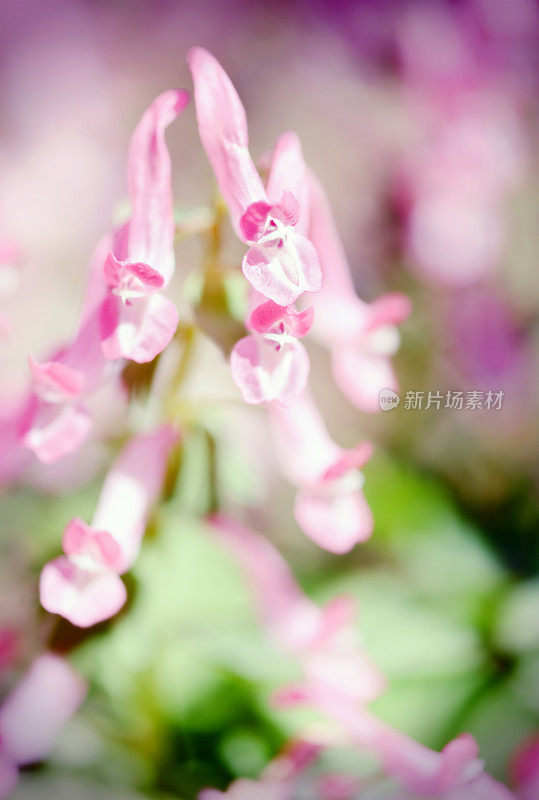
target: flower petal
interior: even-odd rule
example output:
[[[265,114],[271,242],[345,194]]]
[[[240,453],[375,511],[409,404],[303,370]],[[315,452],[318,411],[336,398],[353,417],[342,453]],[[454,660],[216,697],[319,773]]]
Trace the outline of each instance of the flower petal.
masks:
[[[80,395],[83,389],[85,381],[83,374],[60,362],[52,361],[38,363],[30,356],[28,360],[32,375],[35,392],[46,402],[58,403],[70,400]]]
[[[261,246],[255,245],[248,250],[243,259],[242,266],[243,273],[254,289],[281,306],[288,306],[306,291],[317,292],[322,288],[322,277],[317,254],[313,244],[303,236],[290,232],[281,246]]]
[[[334,495],[328,492],[307,489],[299,492],[296,498],[294,510],[296,521],[305,534],[321,547],[333,553],[340,554],[348,552],[358,543],[366,540],[371,536],[374,524],[372,512],[366,501],[362,492],[356,491],[339,495]]]
[[[200,138],[216,177],[219,188],[230,210],[232,224],[241,237],[239,225],[241,217],[252,203],[267,200],[262,181],[248,151],[248,135],[245,111],[236,91],[229,78],[217,60],[205,48],[195,47],[188,52],[188,63],[192,74],[197,118]]]
[[[98,531],[89,526],[81,518],[74,518],[66,526],[62,540],[62,546],[66,555],[82,556],[89,560],[94,562],[97,568],[105,568],[117,570],[121,562],[121,548],[108,531]]]
[[[255,308],[252,312],[247,326],[262,334],[270,331],[282,321],[288,334],[300,338],[306,336],[312,325],[314,318],[314,311],[312,307],[299,311],[290,306],[286,307],[280,306],[269,299]]]
[[[246,402],[256,404],[277,400],[286,406],[305,389],[309,371],[309,360],[304,347],[298,341],[286,342],[277,349],[275,343],[257,335],[243,337],[233,348],[230,359],[232,375]]]
[[[2,705],[0,709],[0,736],[2,744],[2,751],[17,764],[22,765],[41,760],[48,755],[61,729],[80,706],[86,693],[86,684],[64,659],[51,654],[45,654],[38,657]]]
[[[59,614],[78,627],[88,627],[107,619],[116,614],[125,603],[127,595],[125,587],[121,579],[116,573],[108,571],[96,571],[80,568],[66,556],[60,556],[44,566],[40,580],[40,600],[43,607],[51,613]]]
[[[138,363],[145,363],[152,360],[165,349],[173,337],[178,325],[178,312],[173,302],[157,292],[146,299],[141,299],[129,305],[122,302],[119,298],[111,296],[103,303],[101,311],[102,349],[106,359],[128,358]]]
[[[39,427],[32,427],[24,436],[24,443],[36,456],[43,463],[50,464],[55,462],[72,452],[86,440],[92,425],[92,418],[84,409],[73,406],[66,406],[59,413],[55,412],[51,420]]]
[[[295,223],[298,233],[307,235],[308,227],[309,192],[306,168],[299,139],[294,132],[286,132],[278,138],[272,154],[270,170],[266,188],[269,201],[274,204],[279,204],[283,202],[283,195],[293,195],[297,209]]]
[[[378,412],[380,408],[379,396],[382,389],[398,390],[398,383],[390,360],[387,356],[374,354],[372,355],[362,352],[361,345],[353,343],[334,349],[332,353],[332,370],[336,383],[349,401],[362,411],[371,413]]]
[[[186,106],[189,100],[189,93],[184,90],[170,90],[159,95],[149,107],[136,127],[131,139],[128,157],[128,181],[132,212],[128,231],[128,262],[142,262],[160,273],[166,286],[171,279],[174,269],[173,245],[175,224],[173,214],[173,200],[171,182],[171,161],[165,138],[165,129]]]

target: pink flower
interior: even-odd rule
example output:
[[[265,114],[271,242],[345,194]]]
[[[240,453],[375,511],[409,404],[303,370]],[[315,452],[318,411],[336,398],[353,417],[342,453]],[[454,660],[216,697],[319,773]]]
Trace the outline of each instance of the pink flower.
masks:
[[[270,418],[278,455],[285,475],[299,490],[296,498],[294,510],[296,521],[305,534],[321,547],[335,553],[346,553],[356,544],[369,538],[373,529],[372,513],[362,492],[363,477],[359,471],[372,455],[371,443],[363,442],[348,450],[341,448],[331,440],[319,411],[310,395],[306,392],[287,408],[274,403],[270,409]]]
[[[131,220],[114,234],[112,250],[107,256],[104,266],[104,278],[110,290],[101,310],[102,342],[103,353],[107,359],[127,358],[141,363],[150,361],[168,345],[178,326],[178,315],[174,303],[158,292],[169,284],[174,272],[174,223],[170,157],[165,140],[165,130],[189,102],[189,94],[184,90],[174,91],[170,90],[159,95],[142,117],[132,136],[128,159],[128,185],[131,208]]]
[[[230,210],[232,224],[240,238],[251,245],[243,260],[242,267],[245,277],[257,291],[281,306],[292,304],[304,291],[317,292],[321,287],[321,273],[316,250],[301,231],[301,217],[306,211],[304,199],[306,183],[305,168],[298,139],[294,134],[285,134],[278,142],[274,152],[266,191],[250,155],[247,125],[244,108],[230,80],[216,59],[205,49],[198,47],[189,51],[188,60],[193,79],[198,126],[202,143],[212,167],[222,194]]]
[[[322,343],[330,349],[333,374],[336,382],[346,397],[362,411],[374,412],[379,410],[379,394],[382,389],[398,389],[390,358],[398,350],[399,338],[396,326],[409,316],[411,308],[409,298],[400,294],[388,294],[369,305],[360,299],[356,294],[346,257],[336,227],[326,194],[317,178],[310,173],[310,237],[317,249],[322,267],[324,283],[324,290],[313,298],[316,318],[312,333]]]
[[[514,795],[505,787],[483,772],[483,763],[478,757],[477,743],[470,734],[462,734],[443,748],[441,753],[434,751],[387,725],[360,704],[351,704],[346,694],[336,691],[332,687],[319,684],[315,689],[303,686],[280,696],[280,702],[285,704],[306,703],[316,708],[339,725],[350,741],[372,753],[379,759],[385,772],[402,787],[391,800],[413,800],[427,798],[443,800],[515,800]]]
[[[161,489],[168,455],[177,437],[169,426],[163,426],[153,433],[139,436],[130,441],[121,453],[107,476],[91,526],[76,517],[68,524],[64,532],[62,545],[65,554],[46,564],[42,571],[40,582],[40,597],[43,607],[51,613],[58,613],[79,627],[88,627],[109,618],[118,612],[126,601],[126,590],[120,575],[129,570],[137,557],[150,511]]]
[[[117,370],[109,368],[101,350],[101,340],[98,310],[104,296],[104,287],[101,274],[103,261],[110,241],[107,236],[99,242],[91,259],[89,278],[78,331],[72,342],[58,350],[50,360],[39,363],[30,357],[29,362],[32,378],[32,387],[27,400],[22,402],[26,412],[19,424],[22,443],[32,451],[39,460],[46,464],[54,463],[77,449],[88,438],[93,422],[85,406],[86,401],[104,382],[108,375],[113,375]]]
[[[280,646],[299,659],[304,673],[305,683],[316,692],[318,687],[329,686],[346,695],[350,700],[366,702],[379,695],[385,685],[384,679],[371,663],[358,641],[353,604],[346,596],[335,599],[321,609],[300,590],[287,563],[268,541],[220,513],[209,518],[220,539],[232,552],[243,567],[255,597],[263,623],[270,634]]]
[[[52,654],[46,654],[37,658],[22,679],[0,706],[0,798],[7,798],[17,782],[18,767],[41,760],[47,756],[61,730],[81,704],[86,693],[86,685],[65,660]]]
[[[256,404],[276,400],[285,405],[289,403],[303,391],[306,385],[309,372],[309,360],[305,348],[297,339],[306,335],[312,325],[313,311],[309,308],[303,311],[296,311],[292,306],[286,307],[280,306],[269,300],[259,305],[252,313],[246,325],[254,332],[236,343],[231,354],[231,368],[233,379],[241,391],[245,402]]]

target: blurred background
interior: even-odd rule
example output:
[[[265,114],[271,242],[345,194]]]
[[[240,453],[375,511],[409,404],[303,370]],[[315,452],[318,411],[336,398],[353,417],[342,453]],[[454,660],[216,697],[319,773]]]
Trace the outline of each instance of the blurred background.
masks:
[[[384,718],[434,748],[465,729],[476,735],[489,772],[508,781],[513,750],[539,727],[539,508],[537,503],[538,195],[537,159],[539,16],[534,0],[415,0],[159,1],[5,0],[0,9],[0,237],[16,242],[21,265],[19,282],[0,281],[0,407],[8,406],[27,383],[27,354],[43,357],[74,331],[93,245],[120,215],[125,189],[125,157],[131,129],[154,96],[166,88],[191,87],[184,56],[191,45],[203,44],[218,57],[235,84],[247,110],[253,156],[263,155],[285,129],[299,133],[306,159],[327,187],[360,297],[370,301],[389,290],[405,291],[414,303],[395,362],[401,389],[401,405],[387,414],[363,415],[345,400],[330,379],[328,353],[311,344],[312,386],[334,438],[344,446],[371,436],[378,452],[366,469],[365,491],[377,521],[373,539],[345,557],[330,556],[305,539],[292,518],[292,494],[266,455],[263,412],[242,405],[219,349],[203,338],[184,392],[208,402],[186,434],[176,489],[153,522],[140,559],[129,577],[131,604],[119,617],[84,634],[54,623],[38,606],[36,584],[43,561],[57,554],[64,524],[74,515],[90,519],[112,444],[83,451],[68,495],[64,482],[39,478],[0,497],[0,682],[8,683],[46,641],[68,652],[91,684],[89,698],[46,767],[26,773],[15,797],[193,798],[203,785],[225,786],[236,774],[255,776],[295,728],[296,718],[268,707],[267,694],[292,674],[295,666],[267,648],[237,569],[210,540],[199,518],[207,508],[210,474],[226,502],[248,507],[247,520],[276,543],[310,595],[321,601],[345,590],[358,599],[363,642],[391,683],[374,707]],[[214,191],[191,106],[169,132],[178,213],[210,203]],[[205,247],[197,237],[178,244],[174,296],[182,306]],[[504,392],[501,409],[445,409],[446,392]],[[230,236],[223,257],[228,265],[239,265],[243,249]],[[424,392],[422,409],[406,408],[406,393]],[[428,391],[442,393],[441,407],[425,408]]]

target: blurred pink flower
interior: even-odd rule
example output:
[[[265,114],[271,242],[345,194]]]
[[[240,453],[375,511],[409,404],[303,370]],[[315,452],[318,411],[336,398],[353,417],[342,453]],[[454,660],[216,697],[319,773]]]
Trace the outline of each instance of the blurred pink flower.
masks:
[[[404,294],[388,294],[369,305],[357,296],[347,261],[324,189],[312,173],[309,177],[310,197],[310,236],[318,252],[323,272],[324,288],[312,300],[316,314],[312,333],[319,341],[330,349],[333,375],[339,387],[348,399],[362,411],[375,412],[380,410],[379,395],[382,389],[398,390],[398,386],[390,358],[397,350],[400,342],[396,326],[408,317],[411,309],[410,301]]]
[[[86,687],[83,681],[64,659],[52,654],[45,654],[38,657],[27,672],[0,706],[0,798],[8,798],[16,783],[18,767],[44,759],[52,748],[61,730],[82,703],[86,693]]]
[[[131,214],[130,220],[114,234],[112,251],[104,263],[104,277],[110,289],[101,309],[102,341],[103,352],[108,359],[128,358],[140,363],[150,361],[166,347],[177,329],[179,315],[173,302],[157,292],[167,286],[174,272],[174,223],[170,157],[165,141],[165,129],[185,107],[189,100],[189,94],[183,90],[165,92],[159,95],[142,117],[133,134],[130,145],[128,161],[128,179]]]
[[[244,108],[229,78],[214,57],[202,48],[192,48],[188,57],[194,83],[194,91],[200,137],[221,191],[230,211],[232,223],[239,237],[252,245],[244,257],[242,266],[245,276],[256,290],[279,305],[287,306],[306,291],[315,292],[321,289],[321,274],[317,254],[311,242],[298,231],[302,211],[300,203],[305,195],[305,167],[298,139],[293,133],[286,134],[279,139],[273,154],[267,190],[264,186],[248,150],[248,132]]]
[[[126,590],[120,575],[130,569],[137,556],[151,509],[162,487],[168,454],[177,437],[170,426],[163,426],[153,433],[138,436],[131,440],[121,452],[106,478],[91,527],[79,519],[73,519],[65,528],[62,545],[65,554],[46,564],[42,571],[40,582],[40,597],[43,607],[51,613],[58,613],[79,627],[91,626],[116,614],[126,601]]]
[[[348,450],[341,448],[330,438],[320,413],[311,396],[306,392],[287,408],[277,404],[272,404],[269,413],[278,456],[285,474],[292,484],[299,488],[294,509],[296,521],[305,534],[321,547],[334,553],[348,552],[354,545],[369,538],[373,529],[373,516],[362,491],[363,477],[359,471],[369,459],[372,453],[372,445],[368,442],[363,442]]]
[[[317,691],[317,687],[329,686],[346,695],[350,700],[364,702],[374,699],[385,687],[384,679],[368,658],[359,641],[355,620],[355,611],[352,601],[346,597],[336,598],[321,609],[300,590],[287,563],[269,542],[223,514],[215,514],[209,520],[218,534],[218,538],[230,549],[243,568],[252,590],[264,625],[278,644],[300,660],[306,685]]]

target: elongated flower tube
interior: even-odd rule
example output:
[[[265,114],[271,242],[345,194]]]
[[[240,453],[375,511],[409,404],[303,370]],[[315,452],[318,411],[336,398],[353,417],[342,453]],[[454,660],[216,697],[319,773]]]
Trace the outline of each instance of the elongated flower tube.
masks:
[[[65,528],[62,544],[65,554],[46,564],[41,573],[40,586],[40,597],[43,607],[50,612],[59,614],[78,627],[88,627],[109,618],[118,612],[126,601],[126,590],[120,575],[129,570],[136,559],[149,515],[162,487],[168,454],[177,437],[170,426],[163,426],[153,433],[138,436],[130,441],[122,451],[107,476],[91,526],[78,518],[71,520]]]
[[[512,792],[483,771],[483,763],[478,757],[477,744],[471,735],[464,733],[446,745],[440,753],[432,750],[386,724],[360,704],[351,704],[347,695],[330,687],[319,684],[315,690],[301,685],[290,691],[286,690],[276,698],[283,705],[305,703],[317,709],[340,726],[352,742],[375,755],[382,765],[384,773],[396,781],[399,787],[394,794],[382,795],[390,800],[483,800],[516,800]],[[376,792],[365,791],[365,799],[380,797]]]
[[[361,442],[354,448],[347,450],[340,447],[330,438],[320,413],[309,393],[305,392],[287,408],[274,403],[268,411],[277,452],[283,471],[290,482],[299,489],[295,502],[294,510],[296,521],[305,534],[321,547],[334,553],[348,552],[354,545],[369,538],[373,529],[373,516],[362,491],[363,477],[359,471],[369,459],[373,449],[369,442]]]
[[[279,306],[269,299],[257,307],[251,314],[246,326],[252,330],[251,334],[239,340],[233,348],[230,359],[232,376],[246,402],[256,404],[276,400],[283,404],[287,405],[303,392],[307,382],[309,371],[309,359],[305,349],[298,339],[306,335],[312,325],[313,315],[312,307],[299,312],[291,306],[287,307]]]
[[[0,706],[0,800],[9,796],[16,785],[20,766],[43,760],[52,749],[61,730],[83,702],[86,692],[86,684],[64,659],[52,654],[43,654],[36,659],[27,672]]]
[[[306,208],[299,208],[305,194],[306,178],[299,142],[294,134],[287,134],[278,143],[274,153],[267,191],[250,156],[247,123],[244,108],[230,80],[216,59],[205,49],[197,47],[188,52],[188,60],[194,83],[194,93],[200,138],[214,172],[220,190],[230,211],[232,224],[239,237],[251,246],[243,260],[242,268],[246,278],[256,290],[279,305],[288,306],[306,291],[317,292],[321,287],[321,272],[316,249],[301,231],[301,218]]]
[[[346,597],[338,597],[321,609],[300,590],[287,563],[268,541],[222,514],[216,514],[209,519],[219,539],[233,554],[243,568],[255,598],[263,624],[279,645],[299,659],[304,673],[306,685],[313,688],[329,686],[346,695],[351,701],[366,702],[378,696],[385,687],[384,679],[368,658],[358,640],[353,603]]]
[[[375,412],[380,410],[379,396],[382,389],[398,390],[398,385],[391,363],[391,357],[398,348],[400,339],[396,326],[409,316],[411,308],[410,300],[404,295],[396,293],[386,295],[369,305],[357,296],[346,257],[325,192],[317,178],[311,172],[309,176],[310,196],[310,236],[317,249],[322,267],[324,284],[323,291],[313,297],[316,317],[312,332],[313,336],[330,349],[333,375],[343,394],[362,411]]]
[[[109,359],[127,358],[141,363],[150,361],[168,345],[178,326],[178,315],[175,305],[158,291],[169,284],[174,272],[174,226],[170,155],[165,140],[165,130],[189,102],[189,94],[183,90],[170,90],[159,95],[144,114],[132,136],[129,150],[127,171],[131,216],[128,222],[114,234],[112,251],[107,256],[104,266],[104,278],[109,288],[109,293],[101,309],[102,345],[104,355]]]

